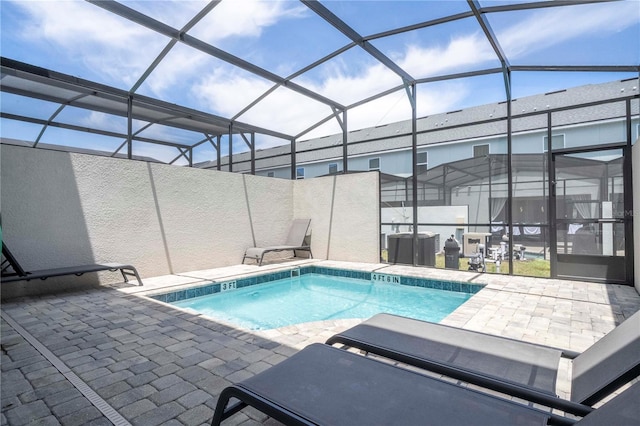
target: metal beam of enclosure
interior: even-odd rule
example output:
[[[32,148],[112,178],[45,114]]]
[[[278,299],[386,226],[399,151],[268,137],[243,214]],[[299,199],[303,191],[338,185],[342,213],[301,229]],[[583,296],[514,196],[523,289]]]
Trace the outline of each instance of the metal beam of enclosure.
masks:
[[[11,76],[26,83],[17,87],[13,81],[10,85],[5,79],[0,87],[3,92],[59,104],[65,104],[79,108],[127,118],[129,109],[128,104],[131,96],[133,119],[158,124],[162,124],[184,130],[198,132],[207,132],[211,134],[227,134],[230,120],[201,111],[137,94],[131,94],[126,91],[20,62],[1,57],[3,75]],[[234,128],[240,132],[253,132],[288,140],[293,136],[291,135],[240,122],[234,120]],[[40,86],[59,90],[37,90]],[[75,94],[71,98],[65,97],[68,92]]]
[[[511,98],[510,65],[508,59],[498,41],[486,16],[480,12],[481,7],[478,0],[467,0],[468,4],[472,11],[477,21],[496,55],[501,63],[506,96],[507,101],[509,102]]]
[[[377,60],[402,78],[402,80],[409,83],[415,81],[415,79],[375,47],[368,42],[352,28],[316,0],[300,0],[304,4],[358,45]]]
[[[178,39],[173,38],[169,42],[162,51],[145,71],[138,80],[129,91],[134,94],[137,90],[151,74],[155,68],[159,65],[164,58],[177,43]],[[195,26],[199,22],[215,7],[222,1],[220,0],[214,0],[210,2],[180,30],[180,33],[185,33]]]
[[[2,111],[2,117],[43,125],[33,147],[39,146],[44,133],[49,126],[115,137],[125,137],[125,141],[113,152],[113,157],[127,145],[127,158],[133,158],[133,142],[137,141],[176,148],[181,154],[171,162],[183,157],[193,162],[193,150],[203,142],[199,136],[205,133],[216,150],[217,168],[221,165],[221,136],[229,135],[229,170],[233,170],[232,133],[241,135],[251,148],[252,171],[255,172],[256,133],[291,141],[292,178],[296,179],[296,140],[333,119],[337,120],[342,131],[344,172],[348,172],[348,134],[347,117],[348,111],[403,89],[407,90],[412,106],[412,116],[417,116],[415,101],[418,85],[499,73],[503,75],[507,104],[512,100],[512,72],[583,72],[640,73],[640,64],[618,65],[512,65],[490,23],[489,14],[549,8],[566,8],[597,3],[607,3],[620,0],[565,0],[520,2],[483,7],[479,0],[466,0],[468,10],[366,35],[356,30],[357,26],[351,25],[318,0],[300,0],[303,5],[323,21],[348,39],[346,44],[307,64],[301,64],[298,70],[284,77],[193,36],[189,32],[208,15],[215,13],[220,0],[210,0],[179,29],[115,0],[85,0],[89,3],[169,39],[162,50],[142,73],[128,91],[8,59],[2,58],[2,92],[57,103],[61,106],[45,121]],[[220,60],[274,84],[228,118],[140,95],[136,93],[178,43]],[[372,41],[466,19],[475,20],[500,63],[499,67],[417,78],[372,44]],[[402,79],[402,84],[388,88],[347,105],[297,83],[293,80],[348,51],[356,46]],[[295,135],[236,121],[281,87],[328,107],[329,114],[323,118],[313,117],[315,123]],[[70,106],[126,118],[127,122],[126,131],[111,131],[55,122],[56,117],[66,106]],[[193,142],[179,143],[168,142],[155,137],[141,137],[142,132],[155,124],[195,133]],[[134,130],[134,121],[146,122],[140,129]],[[16,84],[5,84],[6,80],[23,79]],[[507,112],[507,121],[512,119],[510,103]],[[251,134],[251,144],[246,140],[245,133]],[[212,139],[214,135],[218,140],[217,146]]]
[[[412,128],[411,134],[412,142],[411,146],[412,156],[412,201],[413,223],[413,263],[415,267],[420,263],[419,258],[418,224],[418,176],[419,174],[417,160],[417,90],[416,83],[406,86],[410,101],[412,114],[411,120]]]
[[[44,119],[22,116],[10,113],[0,112],[0,118],[26,122],[40,125],[82,132],[118,138],[124,138],[126,144],[128,141],[128,134],[123,132],[117,132],[97,129],[81,126],[65,123],[61,123],[53,121],[48,121]],[[192,146],[189,145],[149,138],[132,135],[131,140],[176,148],[188,148]]]
[[[122,17],[152,30],[167,37],[177,40],[191,47],[265,79],[281,85],[285,85],[290,89],[310,98],[327,105],[343,109],[344,107],[338,103],[290,81],[288,82],[283,78],[264,69],[252,63],[235,56],[176,29],[113,0],[85,0]]]

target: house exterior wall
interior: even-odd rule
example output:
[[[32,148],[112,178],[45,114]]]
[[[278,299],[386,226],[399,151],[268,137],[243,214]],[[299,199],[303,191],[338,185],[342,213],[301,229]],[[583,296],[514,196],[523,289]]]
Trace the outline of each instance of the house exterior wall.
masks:
[[[500,102],[417,119],[417,149],[429,151],[429,168],[445,163],[471,157],[473,152],[473,145],[489,143],[491,154],[507,152],[506,137],[506,103]],[[541,112],[551,108],[562,108],[583,103],[617,99],[638,92],[638,78],[601,84],[584,86],[553,93],[532,96],[512,101],[513,153],[542,153],[545,149],[544,140],[546,136],[547,114]],[[368,159],[380,157],[381,161],[381,172],[404,175],[412,173],[411,160],[411,122],[408,120],[370,128],[356,130],[348,132],[348,170],[368,170]],[[615,102],[552,113],[553,134],[564,134],[566,148],[626,141],[623,119],[626,114],[624,102]],[[296,162],[298,167],[305,167],[305,178],[329,174],[329,163],[339,163],[338,169],[342,171],[342,133],[315,139],[296,142]],[[290,144],[256,151],[256,174],[265,176],[272,171],[275,177],[290,178]],[[233,155],[234,171],[246,171],[250,169],[249,152]],[[639,126],[636,115],[632,131],[632,140],[638,138]],[[223,157],[222,164],[226,164],[229,159]],[[632,109],[638,107],[632,102]]]
[[[459,160],[473,157],[474,146],[488,144],[490,154],[507,154],[507,137],[503,134],[485,137],[473,137],[470,132],[468,139],[452,141],[441,141],[439,135],[432,139],[431,134],[419,135],[419,142],[423,142],[418,148],[418,152],[427,152],[429,168]],[[589,123],[577,125],[553,127],[552,136],[563,136],[565,148],[579,147],[625,141],[626,137],[624,121],[618,119],[604,122]],[[374,152],[366,143],[356,149],[349,148],[348,167],[350,171],[369,171],[369,159],[380,158],[380,172],[404,176],[412,175],[410,138],[406,137],[409,143],[398,149],[384,148]],[[543,153],[546,149],[547,130],[543,129],[529,130],[514,134],[512,138],[514,154],[531,153]],[[303,160],[311,156],[297,155],[297,167],[303,167],[305,171],[305,178],[328,175],[330,163],[337,163],[339,172],[343,170],[342,158],[341,154],[307,162]],[[273,172],[274,176],[289,179],[291,172],[288,166],[271,167],[256,171],[258,175],[267,176],[269,172]],[[248,168],[248,163],[238,164],[238,169]],[[638,120],[634,118],[634,128],[637,136]],[[330,154],[329,149],[320,153]],[[284,157],[289,160],[289,153]]]

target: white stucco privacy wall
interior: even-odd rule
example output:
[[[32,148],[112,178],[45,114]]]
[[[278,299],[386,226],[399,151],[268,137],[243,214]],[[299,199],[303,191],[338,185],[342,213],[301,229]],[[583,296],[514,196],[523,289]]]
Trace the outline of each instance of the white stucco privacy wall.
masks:
[[[353,244],[370,244],[370,238],[355,234],[371,233],[374,242],[379,229],[375,220],[365,228],[359,226],[360,218],[350,213],[361,208],[356,203],[366,203],[366,210],[377,211],[378,186],[363,177],[342,176],[301,181],[295,181],[172,166],[81,154],[34,149],[3,144],[0,148],[1,162],[1,178],[2,238],[25,269],[33,270],[100,262],[130,263],[136,266],[143,278],[239,264],[246,247],[279,244],[284,241],[292,218],[312,217],[314,258],[326,258],[329,228],[321,224],[330,222],[331,204],[324,205],[321,194],[334,198],[334,225],[332,231],[332,259],[340,255],[340,250],[347,251],[348,260],[371,261],[371,253],[377,253],[377,245],[367,248]],[[96,284],[96,274],[87,274],[81,277],[51,279],[37,283],[37,287]],[[102,282],[118,280],[118,273],[99,274]],[[18,283],[25,290],[34,283]],[[360,195],[349,197],[351,188]],[[294,195],[302,200],[296,203]]]
[[[142,276],[155,276],[240,263],[244,249],[253,245],[250,217],[270,222],[270,226],[261,228],[258,234],[261,240],[279,241],[286,232],[292,216],[293,183],[287,181],[177,167],[134,161],[2,145],[2,203],[3,237],[24,268],[31,270],[98,262],[131,263],[137,267]],[[268,194],[272,201],[265,204],[262,194]]]
[[[337,175],[296,181],[294,192],[294,216],[311,218],[312,233],[311,246],[314,257],[333,260],[374,263],[380,261],[379,235],[380,227],[379,177],[377,172]]]

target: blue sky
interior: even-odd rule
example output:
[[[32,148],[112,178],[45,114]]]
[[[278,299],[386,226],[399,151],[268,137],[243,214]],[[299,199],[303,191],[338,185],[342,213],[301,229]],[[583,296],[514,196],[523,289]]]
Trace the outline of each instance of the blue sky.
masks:
[[[130,91],[168,42],[167,38],[85,1],[1,1],[1,46],[2,56]],[[511,65],[638,65],[640,61],[640,0],[626,1],[489,14],[488,19]],[[237,115],[256,98],[273,86],[271,82],[179,43],[140,86],[137,93],[293,135],[297,135],[332,112],[329,107],[281,87],[243,115]],[[187,33],[284,78],[349,43],[348,39],[301,3],[292,0],[278,1],[225,0]],[[414,79],[500,66],[474,17],[453,22],[371,41],[373,45],[407,71]],[[292,81],[346,105],[401,84],[400,78],[357,46]],[[323,5],[364,36],[469,10],[466,1],[350,1],[323,1]],[[501,74],[418,86],[418,117],[504,100],[505,92]],[[638,76],[631,73],[513,73],[513,98],[576,86]],[[348,112],[350,130],[410,119],[410,107],[405,93],[400,91]],[[206,1],[122,1],[128,6],[179,30],[206,5]],[[67,108],[57,120],[106,129],[126,128],[126,119]],[[2,94],[2,111],[17,113],[26,110],[39,117],[48,118],[58,106]],[[194,136],[160,126],[151,126],[143,135],[194,143]],[[40,129],[2,120],[3,137],[37,134]],[[302,139],[341,132],[335,120],[299,138]],[[266,137],[258,138],[259,147],[283,143]],[[116,145],[120,142],[94,136],[95,144]],[[481,6],[495,6],[510,2],[480,0]],[[45,140],[62,137],[49,129]],[[67,144],[83,145],[83,140],[68,140]]]

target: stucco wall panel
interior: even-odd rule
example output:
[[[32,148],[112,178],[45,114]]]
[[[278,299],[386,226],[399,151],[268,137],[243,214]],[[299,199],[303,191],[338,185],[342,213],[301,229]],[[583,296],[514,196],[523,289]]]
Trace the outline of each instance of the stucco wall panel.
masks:
[[[333,213],[333,221],[329,259],[335,260],[376,263],[380,260],[379,239],[380,227],[379,214],[379,178],[377,172],[338,176],[337,181]]]
[[[311,218],[311,248],[314,258],[323,259],[327,259],[327,253],[329,241],[329,232],[331,225],[331,209],[332,189],[335,176],[324,177],[294,181],[294,218]]]
[[[175,169],[171,167],[150,164],[149,175],[151,179],[155,208],[153,212],[160,224],[159,234],[162,238],[170,273],[175,273],[226,265],[240,247],[245,245],[251,240],[248,232],[249,218],[242,198],[243,188],[241,177],[227,173],[181,168]],[[236,229],[236,236],[232,241],[227,234]],[[227,191],[235,196],[227,196]],[[244,231],[237,232],[238,228]]]
[[[3,239],[24,268],[50,268],[65,262],[93,262],[93,253],[89,239],[71,161],[69,154],[35,150],[28,151],[23,148],[2,145],[1,157],[2,186],[1,190],[2,222]]]
[[[247,189],[246,203],[250,212],[256,246],[278,245],[283,244],[287,236],[293,217],[293,189],[294,181],[288,180],[242,175]],[[253,245],[252,239],[245,247],[249,247]]]
[[[377,172],[340,175],[297,181],[294,192],[294,217],[312,217],[312,250],[315,258],[361,262],[379,262],[379,180]]]
[[[162,240],[148,172],[145,163],[71,154],[70,158],[83,216],[84,225],[87,229],[94,262],[115,262],[132,263],[141,271],[156,271],[161,274],[169,270],[164,254]],[[79,264],[69,259],[67,265]]]

